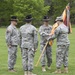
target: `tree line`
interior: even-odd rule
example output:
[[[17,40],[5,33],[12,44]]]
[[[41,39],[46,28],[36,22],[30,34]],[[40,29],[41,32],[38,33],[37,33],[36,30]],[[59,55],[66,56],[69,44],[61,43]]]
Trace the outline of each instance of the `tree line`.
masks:
[[[36,25],[37,28],[42,22],[42,19],[44,15],[48,15],[50,18],[50,23],[53,24],[56,17],[61,15],[64,9],[68,3],[70,3],[71,9],[70,8],[71,12],[70,10],[71,14],[71,21],[74,25],[75,21],[75,10],[74,9],[75,5],[75,1],[73,0],[0,0],[0,26],[8,26],[10,22],[11,21],[9,21],[11,16],[14,15],[18,16],[19,21],[18,25],[19,23],[19,26],[25,23],[23,22],[25,21],[23,21],[26,15],[31,14],[32,15],[34,19],[33,20],[33,24]]]

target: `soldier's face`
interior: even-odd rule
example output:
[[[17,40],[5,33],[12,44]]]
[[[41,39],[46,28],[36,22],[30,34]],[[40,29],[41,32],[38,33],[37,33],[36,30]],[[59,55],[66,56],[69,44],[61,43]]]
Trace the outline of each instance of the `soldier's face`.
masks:
[[[12,22],[15,24],[13,25],[17,25],[17,21]]]
[[[12,24],[16,26],[17,25],[17,21],[11,21]]]
[[[48,25],[50,23],[47,21],[43,23],[46,25]]]

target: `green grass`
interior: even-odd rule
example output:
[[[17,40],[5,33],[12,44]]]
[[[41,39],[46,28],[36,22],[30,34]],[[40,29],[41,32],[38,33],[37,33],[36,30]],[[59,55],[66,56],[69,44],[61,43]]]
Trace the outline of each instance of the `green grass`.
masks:
[[[8,68],[7,63],[8,65],[7,61],[8,53],[7,47],[5,41],[5,33],[6,29],[4,28],[0,28],[0,75],[23,75],[24,73],[22,66],[22,60],[21,55],[20,48],[18,48],[17,59],[17,63],[16,61],[15,69],[18,71],[15,73],[8,72]],[[75,28],[73,28],[73,33],[69,35],[70,42],[71,44],[70,43],[69,57],[69,73],[67,74],[60,74],[63,75],[75,75]],[[41,66],[39,63],[38,67],[34,67],[34,68],[33,72],[37,74],[38,75],[61,75],[59,74],[53,74],[52,72],[56,70],[56,41],[55,41],[52,47],[53,48],[52,52],[52,56],[53,62],[51,66],[53,68],[50,70],[46,70],[48,71],[43,73],[41,70]],[[38,50],[35,55],[34,65],[35,65],[39,57],[40,53],[40,44],[38,47]],[[63,70],[63,67],[62,68]]]

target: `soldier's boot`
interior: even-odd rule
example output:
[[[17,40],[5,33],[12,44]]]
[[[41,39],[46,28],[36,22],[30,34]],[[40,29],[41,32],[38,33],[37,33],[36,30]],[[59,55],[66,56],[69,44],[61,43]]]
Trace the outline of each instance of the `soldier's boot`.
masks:
[[[61,74],[61,69],[58,69],[54,72],[53,73],[57,74]]]
[[[10,69],[7,71],[12,72],[18,72],[14,69]]]
[[[48,70],[52,69],[50,68],[52,67],[48,67]]]
[[[38,75],[36,74],[31,73],[33,72],[28,71],[28,75]]]
[[[68,73],[68,68],[66,66],[64,69],[64,73]]]
[[[28,71],[26,71],[25,70],[24,75],[28,75]]]
[[[42,67],[42,71],[45,72],[46,72],[46,71],[45,67]]]

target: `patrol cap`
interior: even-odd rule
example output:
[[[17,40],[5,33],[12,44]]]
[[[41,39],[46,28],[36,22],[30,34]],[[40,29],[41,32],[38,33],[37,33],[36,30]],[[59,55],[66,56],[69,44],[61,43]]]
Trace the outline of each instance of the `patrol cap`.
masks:
[[[57,17],[55,21],[63,21],[62,16],[58,16],[60,17]]]
[[[11,16],[10,22],[11,21],[18,21],[18,20],[17,16]]]
[[[27,15],[24,20],[24,21],[29,22],[27,21],[32,21],[33,20],[32,15]]]
[[[50,20],[48,16],[44,16],[43,18],[43,22],[44,20],[45,22]]]

